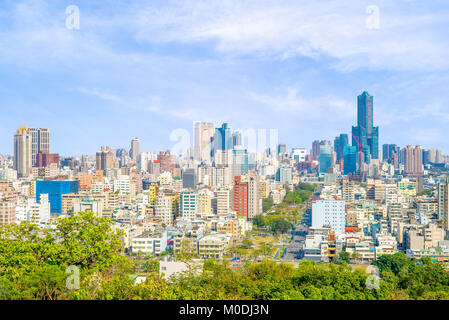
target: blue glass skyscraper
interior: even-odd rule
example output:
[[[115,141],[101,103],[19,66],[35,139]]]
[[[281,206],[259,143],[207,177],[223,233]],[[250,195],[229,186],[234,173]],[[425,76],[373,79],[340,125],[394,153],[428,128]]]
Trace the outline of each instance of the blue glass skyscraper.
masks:
[[[367,149],[369,153],[369,157],[366,157],[367,153],[364,151],[365,155],[365,159],[378,159],[379,148],[378,143],[378,136],[379,138],[378,127],[373,127],[373,97],[368,92],[364,91],[361,95],[358,96],[357,111],[357,126],[352,126],[352,146],[359,148],[362,146]]]
[[[344,149],[344,174],[346,175],[350,174],[354,174],[356,173],[357,165],[357,147],[355,146],[351,146],[347,145]]]
[[[230,128],[229,128],[227,123],[223,123],[221,127],[219,128],[215,128],[215,132],[211,142],[212,142],[211,155],[212,159],[217,151],[222,150],[220,151],[231,150],[233,147],[233,137]]]
[[[236,148],[232,150],[233,158],[233,164],[232,168],[233,172],[233,176],[245,174],[247,174],[249,170],[249,159],[247,150],[240,147],[241,148]]]
[[[348,135],[346,134],[340,134],[339,136],[335,138],[334,143],[334,149],[336,153],[337,158],[337,162],[338,161],[344,157],[344,149],[347,144],[348,146]]]
[[[332,147],[329,145],[321,145],[320,148],[320,154],[319,158],[320,166],[320,172],[323,173],[327,173],[330,166],[331,168],[332,164]]]

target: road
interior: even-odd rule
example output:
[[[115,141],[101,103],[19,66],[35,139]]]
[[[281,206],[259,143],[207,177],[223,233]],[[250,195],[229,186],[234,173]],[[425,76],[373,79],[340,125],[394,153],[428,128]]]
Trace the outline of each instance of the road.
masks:
[[[292,236],[291,241],[287,244],[286,248],[286,252],[281,260],[287,262],[292,262],[297,263],[302,258],[303,248],[307,232],[308,232],[308,227],[310,224],[310,210],[306,210],[306,212],[301,219],[301,220],[294,228],[291,232]]]

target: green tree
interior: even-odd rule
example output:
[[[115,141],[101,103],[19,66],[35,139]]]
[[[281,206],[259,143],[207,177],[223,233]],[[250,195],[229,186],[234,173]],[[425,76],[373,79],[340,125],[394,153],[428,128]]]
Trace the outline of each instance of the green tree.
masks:
[[[343,261],[348,262],[350,258],[350,254],[349,253],[345,251],[341,251],[339,254],[339,260]]]

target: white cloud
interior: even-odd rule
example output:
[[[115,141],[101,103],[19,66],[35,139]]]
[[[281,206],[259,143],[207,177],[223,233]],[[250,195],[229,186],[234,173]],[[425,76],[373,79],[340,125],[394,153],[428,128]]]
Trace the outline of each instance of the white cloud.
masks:
[[[379,4],[381,26],[379,30],[366,29],[366,6],[359,1],[318,1],[274,1],[270,0],[246,1],[209,1],[171,1],[169,5],[162,8],[148,8],[140,11],[135,21],[136,37],[139,41],[192,42],[215,40],[217,51],[232,55],[255,55],[261,57],[273,57],[283,59],[294,56],[302,56],[314,58],[330,58],[335,60],[332,66],[344,72],[362,68],[408,70],[439,70],[449,68],[449,46],[446,33],[437,31],[447,29],[448,14],[438,12],[425,14],[417,7],[414,12],[404,10],[414,4],[394,3],[384,1]]]
[[[75,91],[77,91],[84,94],[89,95],[95,96],[103,100],[118,102],[121,102],[121,99],[117,96],[113,94],[106,92],[103,91],[97,88],[90,89],[86,88],[79,88]]]
[[[307,98],[301,95],[299,89],[294,87],[289,87],[284,90],[280,90],[280,93],[276,94],[258,93],[251,92],[249,95],[250,99],[258,103],[268,106],[271,112],[283,114],[294,115],[306,118],[326,118],[330,116],[334,119],[337,118],[339,119],[354,118],[355,114],[354,104],[336,97],[325,96],[325,95],[315,98]]]

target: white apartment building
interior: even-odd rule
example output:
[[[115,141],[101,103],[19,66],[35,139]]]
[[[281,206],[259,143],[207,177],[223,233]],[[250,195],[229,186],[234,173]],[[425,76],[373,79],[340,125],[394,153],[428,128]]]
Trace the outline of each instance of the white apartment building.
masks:
[[[17,176],[17,171],[13,169],[7,168],[3,168],[1,169],[0,170],[0,180],[17,180],[18,174]]]
[[[312,227],[321,227],[328,226],[337,233],[345,233],[345,221],[346,217],[345,206],[345,201],[339,200],[319,200],[312,203]]]
[[[131,250],[134,254],[140,252],[144,254],[150,254],[154,256],[159,256],[162,252],[166,251],[167,245],[167,231],[159,232],[155,232],[147,231],[138,236],[134,237],[131,241]]]
[[[48,194],[41,194],[40,202],[36,203],[35,198],[26,199],[28,200],[22,205],[18,205],[15,209],[16,213],[16,221],[25,221],[37,223],[39,224],[44,223],[48,223],[50,220],[50,203],[48,198]]]
[[[198,194],[195,192],[191,192],[187,191],[185,192],[181,192],[180,194],[179,205],[179,213],[183,220],[187,220],[191,221],[196,219],[196,215],[198,212]]]
[[[130,194],[131,192],[131,182],[129,179],[125,178],[121,178],[121,179],[114,180],[113,187],[113,191],[115,192],[119,191],[120,194]]]

